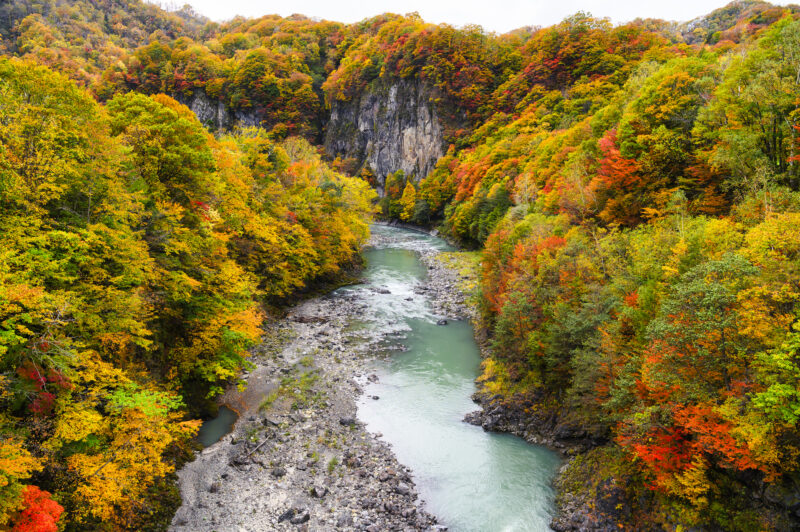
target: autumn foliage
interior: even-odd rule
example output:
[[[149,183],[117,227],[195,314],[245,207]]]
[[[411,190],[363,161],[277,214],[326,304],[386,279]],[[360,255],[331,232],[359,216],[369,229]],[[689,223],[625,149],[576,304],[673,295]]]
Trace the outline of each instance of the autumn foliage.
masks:
[[[567,466],[563,478],[590,465],[586,493],[614,485],[620,529],[633,529],[786,530],[798,528],[795,500],[800,463],[800,107],[800,23],[796,6],[775,6],[759,1],[734,2],[688,24],[639,19],[619,25],[580,12],[549,28],[524,27],[504,35],[425,22],[417,15],[384,14],[349,25],[295,15],[211,22],[186,7],[170,13],[140,0],[16,0],[0,5],[0,48],[8,57],[0,62],[0,529],[142,529],[166,525],[158,505],[170,495],[170,479],[197,428],[194,418],[239,375],[268,311],[318,283],[341,278],[366,240],[376,198],[368,184],[386,182],[376,206],[384,217],[437,227],[447,237],[483,254],[478,305],[491,348],[480,381],[485,393],[519,409],[525,421],[563,427],[585,451]],[[446,153],[427,176],[407,177],[401,170],[380,177],[356,160],[326,162],[319,148],[331,103],[386,89],[401,79],[423,84],[444,130]],[[186,104],[205,107],[252,126],[229,131],[226,124],[200,124]]]
[[[50,493],[41,490],[35,486],[27,486],[23,492],[22,497],[23,510],[14,518],[14,525],[11,530],[14,532],[58,532],[58,522],[64,510],[64,508],[50,498]]]
[[[199,427],[196,417],[241,373],[250,347],[258,341],[266,311],[315,282],[338,279],[351,264],[367,237],[373,191],[361,180],[345,177],[329,168],[309,143],[296,137],[276,142],[261,128],[215,139],[186,107],[166,95],[120,94],[103,106],[66,77],[29,61],[1,58],[0,63],[0,211],[0,389],[0,527],[32,531],[58,531],[65,520],[72,529],[140,529],[175,502],[169,479]]]

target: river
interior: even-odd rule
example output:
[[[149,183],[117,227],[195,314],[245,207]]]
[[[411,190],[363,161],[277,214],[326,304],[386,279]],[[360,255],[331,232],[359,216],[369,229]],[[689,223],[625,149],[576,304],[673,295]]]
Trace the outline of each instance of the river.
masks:
[[[545,448],[529,444],[511,435],[489,433],[462,421],[465,414],[477,408],[470,398],[475,389],[474,381],[479,371],[480,356],[470,323],[452,320],[445,326],[435,324],[442,316],[434,315],[427,299],[414,292],[428,271],[417,254],[425,249],[448,250],[446,243],[440,239],[416,232],[376,226],[379,246],[365,252],[367,285],[386,287],[390,293],[364,297],[369,306],[363,321],[370,326],[393,331],[392,344],[402,344],[390,358],[378,358],[372,368],[380,380],[368,384],[358,403],[358,415],[372,432],[380,432],[391,445],[400,462],[412,468],[419,492],[429,510],[454,531],[548,531],[553,509],[553,493],[550,483],[559,464],[557,455]],[[341,290],[342,292],[364,290],[361,286]]]

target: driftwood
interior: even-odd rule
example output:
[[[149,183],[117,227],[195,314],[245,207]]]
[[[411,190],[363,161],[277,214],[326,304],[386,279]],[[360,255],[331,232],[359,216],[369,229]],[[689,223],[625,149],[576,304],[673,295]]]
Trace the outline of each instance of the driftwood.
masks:
[[[269,439],[266,439],[262,442],[246,455],[246,457],[250,457],[253,453],[263,446],[263,445],[269,441]]]

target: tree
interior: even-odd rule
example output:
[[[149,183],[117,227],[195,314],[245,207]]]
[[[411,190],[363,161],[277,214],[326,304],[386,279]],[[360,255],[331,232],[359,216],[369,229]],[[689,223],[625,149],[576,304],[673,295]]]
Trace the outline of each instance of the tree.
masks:
[[[51,494],[49,492],[40,490],[37,486],[26,486],[23,495],[23,508],[20,513],[16,516],[13,528],[11,530],[14,532],[57,532],[59,528],[58,523],[61,516],[64,510],[62,506],[57,503],[50,498]]]
[[[410,220],[414,213],[416,202],[416,190],[411,180],[408,180],[401,196],[399,203],[401,209],[400,214],[400,219],[404,221]]]

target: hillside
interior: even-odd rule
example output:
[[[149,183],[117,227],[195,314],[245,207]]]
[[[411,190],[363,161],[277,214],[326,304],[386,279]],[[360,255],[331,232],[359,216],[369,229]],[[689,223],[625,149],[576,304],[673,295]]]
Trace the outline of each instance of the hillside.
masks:
[[[0,526],[22,526],[24,509],[41,487],[60,503],[68,529],[134,529],[167,517],[138,503],[164,489],[192,431],[186,412],[200,413],[238,375],[264,315],[310,284],[338,279],[364,243],[374,185],[380,216],[437,229],[463,247],[482,251],[478,304],[489,350],[479,379],[485,426],[551,441],[574,457],[557,481],[560,509],[583,520],[556,519],[558,530],[654,529],[787,530],[797,529],[800,471],[798,320],[800,308],[800,7],[739,0],[691,22],[636,19],[620,26],[580,12],[548,28],[528,27],[503,35],[427,23],[418,16],[385,14],[350,25],[300,16],[209,21],[187,9],[171,13],[137,0],[15,1],[0,6],[0,41],[7,56],[0,63],[0,241],[0,373],[2,377]],[[140,456],[143,426],[165,444]],[[133,479],[120,488],[93,473],[112,462],[116,479]]]

